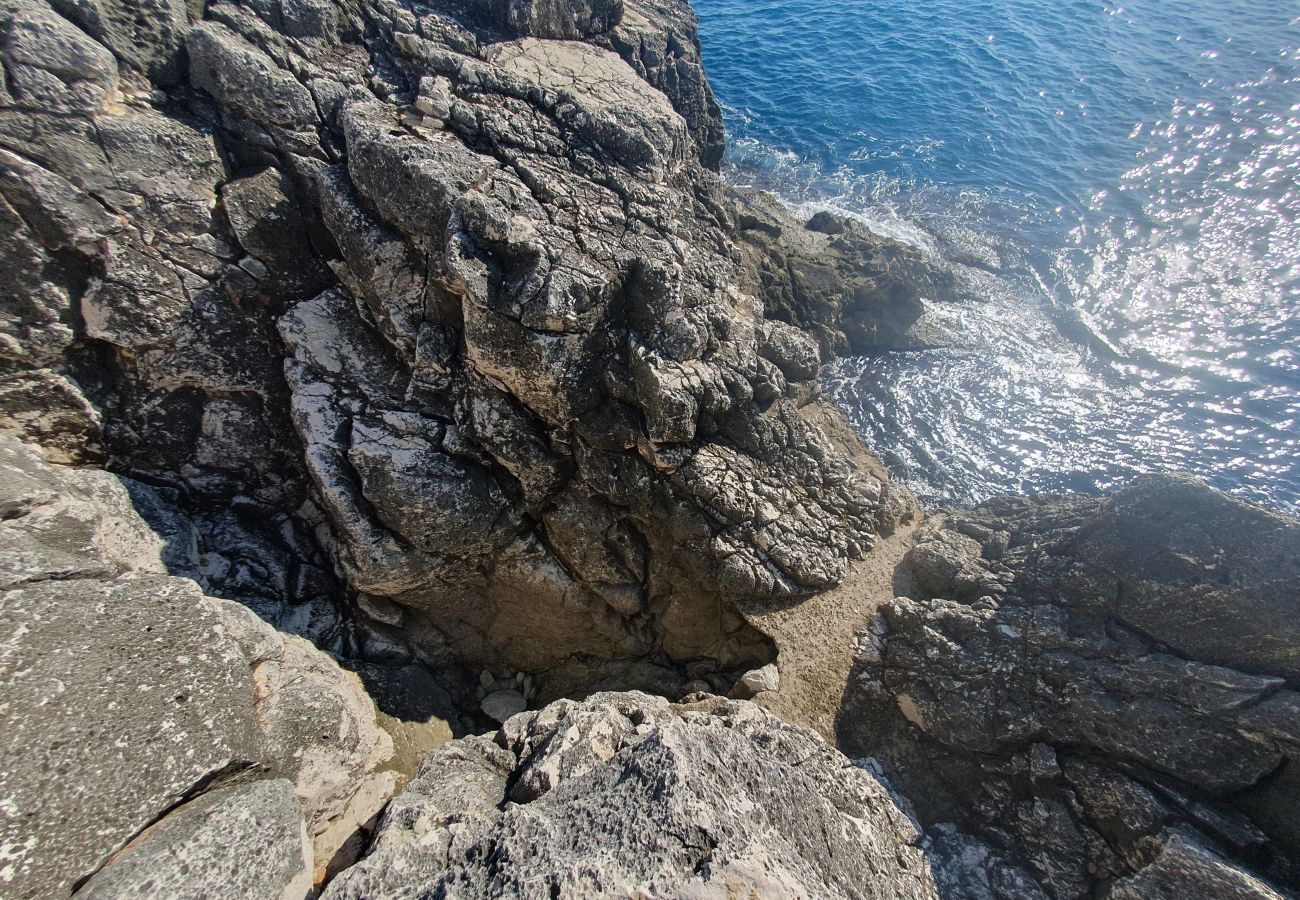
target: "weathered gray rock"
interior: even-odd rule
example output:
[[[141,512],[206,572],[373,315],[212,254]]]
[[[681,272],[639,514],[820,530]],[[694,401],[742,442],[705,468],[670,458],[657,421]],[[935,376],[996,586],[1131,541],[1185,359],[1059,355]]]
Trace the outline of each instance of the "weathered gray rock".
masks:
[[[743,258],[740,283],[762,300],[765,317],[795,327],[813,339],[826,363],[838,355],[884,350],[915,349],[953,344],[958,338],[934,313],[935,303],[980,301],[979,278],[956,264],[941,260],[914,247],[877,235],[855,220],[823,212],[803,224],[773,198],[753,192],[738,196],[737,235]]]
[[[785,724],[755,705],[713,697],[675,705],[643,694],[598,694],[581,703],[562,700],[544,709],[510,719],[494,739],[471,738],[441,747],[427,758],[416,778],[387,810],[370,855],[330,884],[326,898],[389,898],[434,895],[524,897],[540,893],[697,896],[935,897],[927,861],[916,845],[921,836],[876,778],[806,731]]]
[[[603,34],[618,24],[623,15],[624,0],[475,0],[475,4],[486,18],[523,36],[558,39],[581,39]]]
[[[200,23],[188,34],[186,46],[189,56],[189,77],[193,84],[211,94],[229,108],[264,125],[296,128],[314,125],[320,119],[312,95],[292,74],[279,66],[261,50],[221,25]]]
[[[375,722],[376,708],[357,675],[345,670],[302,638],[281,635],[243,608],[229,601],[208,601],[218,606],[225,625],[239,640],[252,666],[256,718],[263,737],[262,758],[273,774],[293,781],[313,846],[317,881],[355,831],[374,817],[396,788],[398,774],[385,766],[395,753],[392,738]]]
[[[397,773],[384,770],[394,748],[358,678],[300,638],[282,636],[243,606],[205,596],[195,581],[163,575],[175,548],[145,525],[132,504],[163,506],[160,495],[99,470],[52,467],[33,449],[0,434],[0,558],[7,564],[0,592],[0,627],[8,637],[0,664],[0,832],[0,888],[7,897],[58,897],[101,867],[142,831],[169,816],[113,865],[139,859],[99,889],[109,896],[147,884],[154,858],[177,852],[210,873],[184,889],[209,895],[225,890],[218,863],[227,866],[231,824],[206,823],[216,807],[194,806],[205,792],[234,779],[289,778],[291,808],[267,795],[266,844],[266,866],[251,865],[245,876],[280,885],[286,896],[303,896],[357,829],[373,818],[396,787]],[[303,839],[309,840],[316,860],[301,881]],[[291,812],[291,836],[282,826]]]
[[[702,70],[693,14],[678,0],[482,0],[409,4],[395,0],[10,0],[0,5],[0,249],[7,277],[0,303],[0,424],[77,464],[103,464],[130,477],[45,471],[5,443],[0,548],[20,654],[45,680],[15,679],[4,739],[39,748],[4,768],[20,815],[69,811],[82,842],[5,822],[19,895],[62,893],[170,807],[239,772],[290,778],[305,812],[317,878],[343,864],[394,782],[372,708],[354,679],[265,621],[367,662],[530,673],[515,684],[530,701],[610,685],[732,692],[741,676],[772,664],[775,646],[740,614],[742,601],[791,603],[841,580],[847,565],[911,516],[915,507],[818,407],[818,366],[845,349],[922,347],[950,341],[932,306],[977,293],[978,280],[828,214],[804,224],[719,182],[722,121]],[[1112,501],[994,507],[928,532],[910,560],[921,595],[894,603],[846,703],[847,731],[871,735],[928,820],[956,819],[943,844],[989,871],[953,862],[944,881],[995,894],[1031,894],[1030,878],[1060,897],[1201,868],[1226,885],[1240,866],[1295,883],[1280,847],[1295,847],[1295,529],[1172,483]],[[747,759],[727,788],[763,808],[804,805],[833,826],[830,846],[775,820],[723,823],[718,868],[697,876],[721,891],[731,876],[766,890],[857,894],[895,886],[899,840],[851,772],[809,783],[753,748],[786,732],[731,712],[662,714],[648,732],[596,715],[634,756],[699,800],[627,809],[687,840],[656,855],[624,852],[641,838],[616,821],[606,859],[617,883],[686,884],[711,784],[689,766]],[[552,750],[480,741],[439,763],[473,787],[424,784],[394,808],[432,836],[425,856],[396,812],[359,879],[511,887],[530,867],[475,870],[470,848],[576,845],[628,769],[561,751],[562,740],[525,712]],[[32,758],[82,767],[36,806]],[[211,721],[171,707],[230,678]],[[200,749],[161,761],[160,722]],[[849,790],[853,823],[826,811],[828,781]],[[885,880],[861,884],[862,840]],[[141,783],[100,785],[111,771],[147,771]],[[43,701],[60,689],[114,708]],[[102,751],[106,722],[130,737]],[[117,643],[148,665],[104,656]],[[547,877],[587,886],[577,867]],[[517,805],[499,810],[508,776]]]
[[[1278,675],[1294,684],[1300,681],[1300,528],[1295,521],[1206,489],[1193,479],[1142,479],[1112,499],[1103,515],[1074,538],[1070,553],[1082,564],[1075,590],[1106,597],[1111,590],[1116,597],[1115,615],[1126,624],[1184,656],[1263,675]]]
[[[48,465],[42,451],[0,432],[0,556],[6,563],[0,577],[0,590],[23,585],[82,577],[110,577],[128,573],[167,575],[167,544],[136,514],[129,486],[145,492],[147,488],[97,469],[73,470]]]
[[[769,322],[735,251],[735,201],[714,173],[723,147],[721,117],[701,67],[694,14],[679,0],[485,0],[410,8],[393,0],[218,2],[192,9],[159,0],[14,0],[4,12],[11,86],[0,99],[0,239],[14,275],[0,322],[0,422],[78,462],[105,463],[177,498],[192,522],[195,552],[184,568],[208,593],[239,600],[282,628],[367,660],[460,662],[533,672],[545,694],[588,674],[646,673],[643,686],[682,692],[690,663],[712,665],[723,693],[744,672],[771,661],[773,646],[737,612],[740,598],[795,598],[833,583],[899,517],[881,470],[860,473],[798,408],[813,398],[820,353],[797,315]],[[405,617],[401,628],[351,625],[343,588],[392,604]]]
[[[696,14],[685,0],[623,0],[623,14],[618,26],[601,35],[594,36],[593,41],[616,52],[649,83],[663,92],[688,125],[699,149],[700,162],[706,167],[715,170],[719,168],[725,149],[725,135],[721,110],[714,96],[702,63]]]
[[[498,722],[504,722],[514,715],[523,711],[527,708],[527,701],[519,692],[512,690],[499,690],[487,695],[482,702],[481,709],[489,718]]]
[[[112,54],[43,3],[12,0],[3,9],[5,40],[1,51],[7,74],[7,93],[11,104],[48,112],[68,114],[88,114],[102,111],[118,88],[118,67]]]
[[[219,777],[256,766],[260,760],[260,735],[254,717],[252,676],[237,644],[222,636],[216,611],[202,606],[202,593],[193,582],[158,576],[119,581],[77,580],[16,588],[0,597],[0,625],[12,639],[4,661],[3,692],[6,699],[0,731],[0,796],[7,798],[0,823],[6,854],[7,889],[20,898],[65,895],[74,881],[95,871],[118,848],[165,812]]]
[[[776,664],[772,663],[744,674],[738,683],[738,687],[751,696],[764,692],[777,691],[780,686],[780,676]]]
[[[98,41],[116,57],[120,67],[128,68],[165,84],[172,84],[179,76],[178,56],[189,22],[187,6],[180,0],[117,0],[111,3],[104,0],[58,0],[50,5],[64,18]]]
[[[37,369],[13,374],[0,380],[0,428],[42,446],[53,461],[68,464],[94,463],[102,460],[102,415],[88,401],[80,390],[65,376],[48,369]]]
[[[97,900],[131,897],[206,898],[301,898],[311,896],[312,879],[311,850],[292,783],[275,778],[211,791],[173,811],[137,839],[78,890],[77,896]]]
[[[1198,896],[1268,900],[1281,900],[1283,895],[1241,867],[1232,864],[1187,835],[1175,832],[1167,836],[1155,860],[1136,874],[1111,885],[1103,895],[1110,900],[1144,900]]]
[[[950,512],[924,528],[906,561],[924,599],[900,597],[882,610],[889,629],[850,684],[840,722],[841,737],[854,753],[880,753],[925,821],[954,821],[1015,869],[1029,872],[1054,896],[1088,896],[1109,878],[1119,896],[1182,896],[1198,881],[1216,884],[1215,895],[1272,896],[1267,880],[1293,881],[1294,821],[1270,810],[1300,797],[1280,773],[1300,756],[1300,737],[1295,726],[1294,625],[1285,610],[1299,607],[1300,526],[1180,476],[1146,476],[1108,498],[1000,499],[968,512]]]
[[[875,475],[856,474],[785,396],[809,396],[789,383],[816,376],[817,350],[791,326],[763,329],[755,307],[734,304],[727,291],[726,222],[713,213],[726,200],[699,165],[699,135],[637,63],[654,50],[605,40],[618,54],[580,43],[529,38],[486,44],[431,12],[416,30],[399,16],[380,19],[419,86],[413,113],[376,100],[342,100],[335,110],[348,161],[317,174],[324,221],[344,257],[333,267],[343,286],[292,306],[279,321],[296,430],[307,448],[308,468],[339,538],[338,559],[351,586],[420,613],[465,661],[539,673],[571,665],[574,653],[619,660],[661,651],[679,665],[704,656],[737,673],[767,660],[771,647],[734,612],[735,598],[755,594],[791,596],[835,582],[881,527],[884,489]]]

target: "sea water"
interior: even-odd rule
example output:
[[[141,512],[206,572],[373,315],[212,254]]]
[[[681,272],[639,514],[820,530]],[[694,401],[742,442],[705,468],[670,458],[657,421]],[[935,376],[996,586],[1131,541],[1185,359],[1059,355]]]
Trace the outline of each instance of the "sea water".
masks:
[[[970,503],[1004,491],[1102,491],[1147,471],[1189,471],[1228,491],[1291,513],[1300,513],[1300,3],[1291,0],[1138,0],[1124,5],[1090,0],[696,0],[706,64],[729,126],[728,179],[774,191],[805,211],[831,207],[859,217],[879,231],[969,266],[982,276],[981,301],[937,307],[961,339],[952,348],[848,358],[829,367],[823,382],[896,475],[931,503]]]

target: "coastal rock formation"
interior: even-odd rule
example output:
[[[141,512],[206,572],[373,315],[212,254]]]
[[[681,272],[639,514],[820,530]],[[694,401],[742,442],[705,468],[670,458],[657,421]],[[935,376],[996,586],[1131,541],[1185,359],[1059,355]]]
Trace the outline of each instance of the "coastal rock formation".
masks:
[[[951,344],[960,337],[933,312],[944,302],[980,301],[979,273],[957,264],[940,262],[922,250],[877,235],[854,219],[823,211],[801,224],[771,196],[748,192],[738,196],[737,238],[742,254],[741,283],[763,301],[764,313],[779,334],[793,332],[814,341],[824,362],[846,354],[888,350],[913,350]]]
[[[817,371],[836,354],[953,342],[938,304],[977,297],[980,279],[827,213],[806,222],[721,182],[722,120],[702,69],[693,13],[682,0],[0,0],[0,771],[0,895],[306,896],[322,885],[330,897],[575,893],[869,897],[1273,896],[1298,883],[1298,527],[1182,479],[1145,479],[1108,499],[1012,499],[937,517],[913,537],[919,510],[818,395]],[[839,716],[839,741],[861,764],[740,697],[754,696],[829,733],[860,613],[901,592],[890,578],[902,554],[908,586],[864,632]],[[789,633],[827,613],[825,655],[787,658],[811,639]],[[434,748],[405,792],[388,802],[417,761],[448,736],[499,724],[500,731]],[[914,803],[924,834],[885,787],[881,772]]]
[[[40,452],[0,434],[0,496],[4,496],[0,543],[6,578],[0,594],[0,697],[0,893],[7,897],[64,897],[85,878],[92,896],[118,896],[150,881],[168,896],[201,895],[214,884],[244,883],[266,895],[304,896],[358,828],[373,818],[396,787],[397,774],[383,769],[394,748],[358,678],[300,638],[282,635],[237,603],[206,597],[194,581],[165,575],[168,548],[132,508],[132,492],[150,489],[98,470],[61,469],[48,464]],[[235,880],[227,850],[243,830],[248,827]]]
[[[1002,499],[937,518],[924,528],[907,561],[924,599],[900,597],[883,609],[883,625],[863,643],[858,670],[846,693],[839,734],[849,753],[880,753],[898,788],[912,799],[923,822],[950,822],[962,831],[949,839],[989,858],[990,881],[977,896],[1018,897],[1035,881],[1052,897],[1118,896],[1281,896],[1268,882],[1295,884],[1300,710],[1296,665],[1300,652],[1300,525],[1228,497],[1188,477],[1146,476],[1108,498]]]
[[[385,813],[369,855],[334,881],[325,895],[328,900],[430,896],[694,896],[925,898],[936,896],[916,826],[899,810],[880,781],[810,733],[786,724],[752,703],[700,696],[675,704],[639,693],[597,694],[582,702],[564,701],[511,718],[494,737],[467,738],[434,751]]]
[[[307,896],[311,888],[311,851],[292,783],[283,779],[269,779],[211,791],[183,806],[138,837],[131,847],[77,891],[78,898],[163,897],[173,898],[238,897],[290,898]]]
[[[858,297],[885,288],[850,271],[861,259],[904,251],[857,231],[836,270],[817,276],[818,296],[769,300],[788,286],[751,284],[737,235],[738,203],[715,173],[723,144],[720,114],[701,67],[693,14],[681,0],[478,0],[446,3],[218,0],[201,9],[118,0],[95,6],[10,0],[0,9],[7,82],[0,96],[0,224],[11,277],[0,327],[0,425],[49,447],[61,462],[107,466],[162,490],[194,528],[193,566],[172,570],[335,653],[375,663],[502,669],[534,676],[542,699],[588,689],[605,678],[679,695],[693,684],[726,694],[743,673],[772,662],[773,644],[737,611],[742,598],[795,599],[830,585],[911,507],[879,471],[858,471],[805,414],[825,350],[801,328],[835,329]]]

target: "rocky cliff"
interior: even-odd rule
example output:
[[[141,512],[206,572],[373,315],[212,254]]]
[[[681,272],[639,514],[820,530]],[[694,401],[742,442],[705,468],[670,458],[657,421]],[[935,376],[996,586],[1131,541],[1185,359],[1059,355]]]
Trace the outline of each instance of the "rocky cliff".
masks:
[[[840,737],[847,752],[876,752],[923,819],[969,832],[956,840],[989,869],[988,896],[1024,896],[1023,884],[1036,882],[1047,896],[1280,896],[1266,879],[1296,884],[1296,767],[1300,754],[1300,693],[1296,693],[1300,645],[1300,524],[1221,495],[1189,477],[1146,476],[1108,498],[1006,499],[933,518],[904,562],[914,577],[914,592],[885,605],[861,646],[841,711]]]
[[[742,672],[771,661],[773,646],[735,611],[742,597],[796,597],[830,585],[907,511],[907,499],[874,474],[855,471],[800,414],[822,356],[787,299],[753,291],[755,267],[735,241],[743,214],[716,175],[722,125],[700,64],[691,11],[679,3],[210,3],[200,10],[171,5],[48,6],[27,0],[4,7],[6,86],[0,101],[3,210],[10,275],[3,325],[6,421],[71,463],[104,465],[167,489],[200,534],[200,583],[335,651],[381,662],[421,660],[531,674],[544,698],[569,693],[602,678],[674,693],[699,680],[725,693]],[[829,351],[841,312],[822,303],[813,314]]]
[[[818,368],[837,353],[926,347],[952,338],[928,315],[934,303],[976,301],[978,281],[833,215],[797,223],[767,198],[732,192],[716,174],[725,140],[688,7],[678,0],[0,0],[0,394],[4,655],[0,659],[0,894],[19,896],[305,896],[330,880],[330,896],[590,894],[889,896],[1183,895],[1189,882],[1261,897],[1294,882],[1296,527],[1184,482],[1148,482],[1110,500],[1012,501],[916,526],[919,510],[817,393]],[[704,694],[753,697],[869,762],[856,763],[759,707]],[[502,726],[432,752],[440,741]]]

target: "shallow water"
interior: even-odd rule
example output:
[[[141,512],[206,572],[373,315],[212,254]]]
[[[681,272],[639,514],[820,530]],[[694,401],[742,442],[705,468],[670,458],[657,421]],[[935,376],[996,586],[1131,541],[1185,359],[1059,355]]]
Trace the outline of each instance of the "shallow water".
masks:
[[[942,309],[968,338],[960,348],[844,359],[825,373],[826,384],[895,473],[931,502],[972,502],[1006,490],[1102,490],[1143,471],[1189,470],[1234,493],[1298,514],[1300,506],[1300,5],[1278,0],[1139,0],[1127,6],[1096,2],[840,0],[696,0],[708,68],[729,127],[728,178],[772,190],[804,208],[833,207],[861,216],[874,228],[988,272],[986,302]]]

